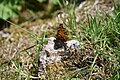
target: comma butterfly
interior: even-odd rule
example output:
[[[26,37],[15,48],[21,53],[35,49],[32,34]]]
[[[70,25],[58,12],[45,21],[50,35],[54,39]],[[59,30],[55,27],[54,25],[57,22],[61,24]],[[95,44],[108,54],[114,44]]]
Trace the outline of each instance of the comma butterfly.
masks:
[[[63,40],[61,41],[66,42],[68,39],[68,37],[65,31],[65,27],[64,29],[63,24],[60,24],[58,30],[56,37],[57,40]]]
[[[56,49],[61,48],[66,46],[66,43],[65,43],[68,39],[68,37],[65,31],[65,27],[64,29],[63,24],[60,24],[58,30],[56,37],[56,40],[54,40],[55,43],[54,48]]]

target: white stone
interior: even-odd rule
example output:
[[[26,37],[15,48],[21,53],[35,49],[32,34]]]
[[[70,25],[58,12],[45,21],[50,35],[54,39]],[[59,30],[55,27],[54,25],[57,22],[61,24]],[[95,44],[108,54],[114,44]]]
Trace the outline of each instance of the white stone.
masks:
[[[55,38],[54,37],[50,37],[49,39],[48,37],[48,42],[46,46],[45,44],[45,48],[44,46],[43,51],[45,51],[45,50],[49,52],[53,52],[54,50],[54,45],[55,43],[54,42]]]
[[[72,48],[79,48],[80,46],[80,44],[78,40],[72,40],[65,42],[67,43],[67,47]]]

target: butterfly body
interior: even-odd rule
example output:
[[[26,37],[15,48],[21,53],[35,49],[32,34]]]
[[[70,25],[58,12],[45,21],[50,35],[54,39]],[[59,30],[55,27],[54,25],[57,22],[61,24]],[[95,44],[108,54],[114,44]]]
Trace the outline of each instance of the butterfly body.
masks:
[[[65,43],[68,39],[68,37],[65,31],[65,27],[64,29],[63,24],[60,24],[58,30],[56,37],[56,40],[54,40],[55,43],[54,48],[56,49],[61,48],[66,46],[66,43]]]

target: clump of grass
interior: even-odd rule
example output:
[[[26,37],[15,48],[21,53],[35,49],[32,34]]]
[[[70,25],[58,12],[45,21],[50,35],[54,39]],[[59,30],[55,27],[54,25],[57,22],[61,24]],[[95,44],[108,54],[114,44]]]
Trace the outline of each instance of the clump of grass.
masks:
[[[45,34],[42,35],[44,36],[39,37],[38,35],[33,32],[27,30],[23,28],[20,28],[22,27],[14,24],[14,23],[7,21],[10,23],[13,25],[14,25],[15,29],[14,27],[15,30],[17,29],[21,30],[19,32],[20,37],[15,41],[13,42],[8,41],[10,40],[6,41],[2,41],[2,43],[1,41],[2,45],[0,57],[1,61],[0,66],[0,79],[5,80],[22,79],[28,79],[26,80],[34,79],[38,79],[37,75],[38,65],[37,66],[38,62],[38,59],[40,52],[41,49],[44,44],[45,40]],[[11,32],[13,33],[15,32],[17,35],[17,31],[15,31]],[[25,33],[26,35],[23,34]]]
[[[93,46],[92,48],[94,56],[93,55],[94,59],[92,62],[91,67],[88,68],[84,70],[81,70],[84,68],[81,68],[73,73],[72,72],[72,77],[71,75],[66,78],[68,79],[77,78],[81,79],[82,78],[91,80],[92,79],[112,79],[116,80],[120,79],[119,73],[120,75],[119,69],[120,71],[120,65],[119,61],[120,57],[120,25],[119,20],[120,22],[120,11],[119,4],[117,5],[115,5],[114,16],[110,16],[107,14],[102,14],[102,16],[99,15],[99,13],[95,16],[93,17],[89,15],[88,16],[88,23],[81,24],[77,24],[75,23],[69,25],[71,25],[77,29],[81,29],[81,30],[80,34],[77,34],[79,38],[77,39],[81,40],[79,41],[85,44],[80,46],[85,46],[83,45],[88,44]],[[81,75],[83,75],[84,71],[86,71],[87,69],[88,73],[87,74],[81,77]],[[99,68],[97,64],[101,64],[102,66],[100,67]],[[76,32],[77,31],[72,29],[71,28],[72,32]],[[72,25],[75,24],[77,25],[77,26],[74,26]],[[83,25],[81,26],[79,26],[79,25]]]

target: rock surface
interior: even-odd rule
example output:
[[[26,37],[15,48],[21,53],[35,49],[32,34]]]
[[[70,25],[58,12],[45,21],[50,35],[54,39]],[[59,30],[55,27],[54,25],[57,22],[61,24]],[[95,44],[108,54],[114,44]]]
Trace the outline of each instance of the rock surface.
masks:
[[[70,50],[75,49],[80,47],[80,45],[79,41],[75,40],[66,41],[66,43],[65,41],[67,50],[66,49],[65,50],[63,46],[63,48],[55,49],[54,48],[54,44],[55,46],[54,40],[57,38],[51,37],[47,39],[49,40],[48,41],[47,45],[45,45],[40,54],[39,59],[38,72],[38,76],[43,77],[41,78],[45,78],[45,76],[46,76],[48,72],[47,73],[47,68],[49,68],[50,67],[50,64],[58,63],[62,65],[63,63],[62,62],[62,58],[70,54],[68,53],[70,52],[69,49],[72,49]],[[48,64],[49,66],[47,66]]]

